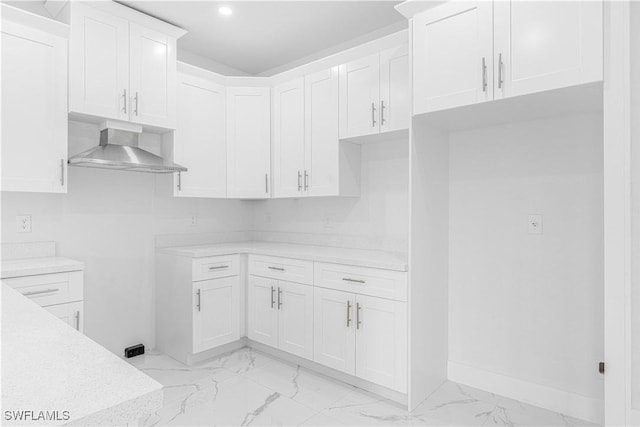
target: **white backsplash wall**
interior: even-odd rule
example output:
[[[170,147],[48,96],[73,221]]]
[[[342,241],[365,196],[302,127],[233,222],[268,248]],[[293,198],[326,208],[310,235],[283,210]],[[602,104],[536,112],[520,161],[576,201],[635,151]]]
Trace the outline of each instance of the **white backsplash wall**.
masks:
[[[252,219],[250,202],[230,200],[176,199],[169,196],[171,177],[141,173],[70,167],[68,174],[68,194],[18,193],[2,192],[2,243],[57,241],[58,255],[85,261],[85,334],[120,356],[124,347],[141,342],[149,347],[153,345],[153,299],[154,253],[156,235],[186,234],[191,235],[225,233],[249,229]],[[70,135],[69,146],[71,155],[97,144],[97,128],[92,125],[70,122]],[[32,233],[16,234],[16,217],[19,213],[32,215]],[[158,149],[157,136],[146,136],[144,146]],[[192,216],[196,216],[196,225],[191,225]]]
[[[584,114],[452,133],[450,139],[450,255],[449,354],[450,362],[465,365],[480,376],[488,372],[590,398],[603,398],[603,379],[597,368],[603,356],[603,231],[602,116],[595,114]],[[542,234],[528,234],[528,217],[531,213],[542,215]]]
[[[362,145],[361,196],[357,198],[341,198],[333,197],[286,199],[259,201],[255,202],[253,227],[255,231],[254,236],[259,240],[293,241],[303,243],[385,250],[406,253],[408,246],[408,179],[409,173],[408,142],[405,138],[396,140]]]

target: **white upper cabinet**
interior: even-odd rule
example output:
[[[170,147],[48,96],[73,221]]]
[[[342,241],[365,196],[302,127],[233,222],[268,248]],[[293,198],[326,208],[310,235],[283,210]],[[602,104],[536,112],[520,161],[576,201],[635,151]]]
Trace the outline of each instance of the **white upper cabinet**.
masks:
[[[271,193],[270,172],[271,161],[270,156],[270,89],[266,87],[227,87],[227,160],[228,182],[227,193],[229,197],[254,199],[259,198],[269,198]]]
[[[96,2],[90,5],[69,1],[65,9],[70,26],[69,97],[69,112],[81,116],[124,120],[164,129],[175,128],[176,62],[176,39],[184,34],[183,30],[113,2]]]
[[[413,23],[413,36],[414,114],[439,110],[602,80],[603,50],[602,1],[478,1],[450,2],[415,15]]]
[[[227,187],[226,130],[226,91],[224,86],[202,77],[180,72],[178,76],[177,113],[177,127],[172,136],[173,148],[173,160],[180,165],[187,167],[188,171],[174,174],[174,196],[213,198],[226,196]]]
[[[162,127],[175,127],[176,69],[176,39],[160,32],[149,29],[134,23],[130,23],[130,88],[132,100],[131,107],[131,121],[143,124]]]
[[[67,143],[67,26],[56,22],[49,21],[36,27],[21,23],[24,12],[2,5],[1,50],[2,72],[2,127],[1,131],[2,191],[47,192],[66,193]]]
[[[113,119],[129,120],[129,21],[120,17],[79,3],[73,5],[70,24],[69,65],[69,111]]]
[[[379,133],[380,126],[379,121],[379,106],[380,98],[379,75],[379,53],[342,65],[340,72],[340,137],[345,138],[369,135]]]
[[[294,197],[302,195],[306,171],[305,170],[305,125],[304,78],[300,78],[277,86],[273,89],[273,127],[274,143],[273,156],[273,197]]]
[[[409,53],[408,45],[403,45],[398,47],[386,50],[380,53],[380,132],[394,131],[404,129],[408,129],[411,117],[410,108],[410,92],[409,77],[410,75],[408,53]]]
[[[521,95],[595,81],[603,79],[603,8],[601,1],[498,1],[494,3],[495,43],[494,59],[496,70],[495,75],[495,98]]]
[[[463,2],[450,2],[415,16],[413,22],[414,114],[472,104],[493,99],[492,91],[493,37],[492,11],[493,7],[491,2],[482,0]]]
[[[410,116],[409,109],[409,72],[408,45],[402,45],[340,66],[340,101],[339,105],[340,119],[339,126],[340,138],[350,138],[377,134],[397,130],[408,129]]]

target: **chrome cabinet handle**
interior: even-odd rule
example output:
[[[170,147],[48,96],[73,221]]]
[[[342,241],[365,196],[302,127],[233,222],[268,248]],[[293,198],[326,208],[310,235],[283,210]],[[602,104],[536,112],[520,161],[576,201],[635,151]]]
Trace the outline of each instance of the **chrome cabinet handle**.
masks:
[[[299,172],[298,170],[298,191],[302,191],[301,174],[300,170]]]
[[[197,308],[200,313],[201,310],[201,291],[199,288],[197,291]]]
[[[181,191],[181,172],[178,172],[178,178],[177,187],[178,191]]]
[[[308,180],[309,176],[306,170],[304,172],[304,190],[307,191],[308,191]]]
[[[212,266],[208,268],[210,272],[211,271],[213,270],[226,269],[230,267],[227,265],[223,265],[219,266]]]
[[[61,186],[64,186],[65,184],[65,160],[63,159],[62,158],[60,162],[61,174]]]
[[[80,312],[81,311],[77,310],[75,316],[76,324],[76,328],[79,332],[80,322]]]
[[[376,126],[375,113],[376,109],[375,107],[375,103],[372,102],[371,106],[372,108],[372,127],[374,127]]]
[[[345,277],[341,279],[344,281],[345,281],[357,283],[361,283],[362,284],[366,283],[365,280],[358,279],[354,279],[346,277]]]
[[[34,291],[24,292],[23,295],[25,296],[29,296],[45,294],[50,293],[57,292],[61,289],[57,288],[50,288],[44,290]]]
[[[502,53],[499,54],[498,67],[498,88],[502,88],[503,84],[503,68]]]
[[[350,315],[351,309],[351,305],[349,300],[347,300],[346,319],[346,326],[349,327],[350,327],[351,319]]]
[[[134,112],[137,117],[138,115],[138,105],[139,99],[138,92],[136,91],[134,99],[135,101],[135,107]]]
[[[278,310],[280,310],[282,306],[281,295],[282,295],[282,291],[280,287],[278,287]]]
[[[123,110],[124,114],[127,114],[127,106],[128,102],[127,95],[127,90],[125,89],[124,88],[122,97],[123,99]]]
[[[268,174],[265,173],[265,193],[269,194],[268,193],[269,191],[268,188]]]
[[[359,303],[356,303],[356,328],[359,329],[362,322],[361,323],[360,317],[360,313],[361,307]]]
[[[274,294],[275,290],[273,286],[271,286],[271,308],[274,308],[275,303]]]
[[[385,119],[384,114],[386,108],[384,102],[384,100],[381,100],[381,125],[382,127],[385,123]]]
[[[285,270],[284,268],[278,267],[268,266],[268,269],[284,272]]]
[[[484,56],[482,59],[482,88],[483,92],[486,92],[487,88],[487,73],[486,60]]]

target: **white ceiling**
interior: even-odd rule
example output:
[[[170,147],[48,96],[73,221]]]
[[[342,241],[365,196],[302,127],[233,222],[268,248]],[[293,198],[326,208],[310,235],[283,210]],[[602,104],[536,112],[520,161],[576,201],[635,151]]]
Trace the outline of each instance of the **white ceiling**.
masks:
[[[389,32],[405,25],[406,20],[392,8],[399,1],[225,1],[170,1],[137,0],[119,2],[186,29],[189,33],[177,42],[180,48],[252,75],[264,74],[313,55],[347,43],[351,40],[361,38],[372,32]],[[218,14],[218,8],[223,5],[232,7],[233,13],[230,17]]]

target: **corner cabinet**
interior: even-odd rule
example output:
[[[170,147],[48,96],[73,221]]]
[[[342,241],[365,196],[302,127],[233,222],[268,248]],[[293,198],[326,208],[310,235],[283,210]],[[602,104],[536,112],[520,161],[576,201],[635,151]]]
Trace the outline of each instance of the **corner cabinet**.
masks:
[[[210,349],[239,340],[241,336],[242,308],[241,309],[242,293],[240,273],[240,255],[234,255],[197,258],[164,254],[157,254],[156,262],[156,347],[170,356],[186,364],[192,364],[198,354]]]
[[[408,129],[410,117],[409,102],[409,67],[408,46],[405,44],[340,66],[340,94],[339,111],[340,123],[339,132],[340,138],[351,138],[371,135],[400,130]]]
[[[1,50],[2,70],[2,149],[1,189],[6,191],[66,193],[67,189],[67,65],[67,39],[68,27],[64,24],[38,17],[2,4]]]
[[[173,152],[173,161],[186,167],[187,171],[174,174],[174,197],[225,198],[227,193],[226,123],[226,87],[216,82],[212,72],[210,76],[205,72],[196,69],[197,73],[190,72],[191,67],[183,66],[183,71],[178,72],[177,97],[177,121],[176,130],[162,137],[171,144],[168,151]]]
[[[227,136],[227,195],[231,198],[260,199],[271,197],[271,144],[270,87],[227,87],[227,124],[226,128]]]
[[[68,2],[61,15],[70,23],[69,66],[69,113],[79,118],[112,119],[122,120],[163,129],[173,129],[175,125],[176,71],[176,40],[186,31],[113,2],[96,2],[89,5],[78,2]]]
[[[415,15],[413,19],[413,36],[414,114],[418,114],[451,108],[602,80],[603,56],[603,6],[601,1],[549,2],[479,1],[450,2]]]

